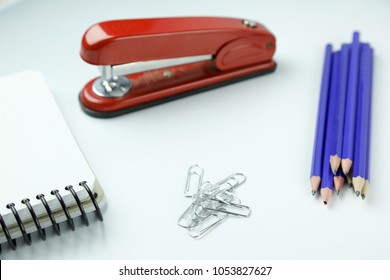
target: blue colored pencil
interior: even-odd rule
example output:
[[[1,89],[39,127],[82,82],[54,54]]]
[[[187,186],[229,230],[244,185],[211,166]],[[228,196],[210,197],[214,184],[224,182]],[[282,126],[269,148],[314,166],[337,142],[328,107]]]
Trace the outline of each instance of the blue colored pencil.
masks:
[[[363,93],[364,85],[364,80],[363,76],[366,69],[366,65],[365,56],[367,44],[361,44],[360,51],[360,57],[359,55],[360,63],[358,83],[357,106],[356,124],[355,135],[354,161],[353,172],[353,185],[356,193],[359,197],[363,184],[364,185],[365,168],[364,163],[366,156],[364,149],[361,147],[365,145],[365,140],[366,136],[362,133],[362,125],[364,117],[363,114],[364,100],[364,91]]]
[[[326,131],[324,156],[322,176],[321,187],[321,194],[324,204],[327,205],[329,201],[332,194],[333,186],[333,178],[334,176],[329,163],[329,159],[331,154],[335,149],[335,133],[338,132],[334,129],[335,127],[335,119],[334,117],[337,110],[338,96],[337,83],[338,85],[338,70],[339,66],[340,52],[333,52],[333,60],[331,72],[330,92],[329,97],[328,109]]]
[[[330,156],[335,155],[336,151],[336,147],[338,138],[339,112],[340,94],[339,95],[340,73],[340,65],[341,53],[342,52],[338,51],[334,53],[332,69],[330,87],[330,92],[328,108],[327,123],[327,128],[326,145],[328,145],[328,153],[324,155],[329,162],[326,164],[331,164],[331,168],[334,175],[337,170],[333,170],[332,162],[331,159],[334,159]]]
[[[355,127],[357,104],[357,88],[358,84],[359,64],[359,54],[360,50],[359,37],[359,33],[354,31],[353,36],[353,40],[351,48],[349,71],[348,80],[346,108],[345,111],[345,120],[343,136],[342,159],[341,163],[344,174],[348,174],[351,168],[353,161],[355,138]]]
[[[372,88],[373,74],[374,56],[374,52],[373,48],[370,47],[369,52],[369,66],[370,72],[369,70],[368,88],[370,92],[370,96],[369,117],[368,138],[368,149],[367,149],[366,180],[362,190],[361,195],[362,199],[365,199],[369,187],[370,177],[370,165],[371,157],[370,153],[371,149],[371,126],[372,120],[371,122],[372,110]]]
[[[332,46],[328,44],[325,49],[325,56],[324,60],[322,78],[320,94],[317,117],[317,121],[316,128],[314,144],[312,160],[311,173],[311,184],[312,194],[314,195],[319,187],[320,186],[322,170],[326,128],[327,114],[328,101],[330,80],[332,63]]]
[[[360,61],[359,82],[358,91],[358,106],[357,110],[356,133],[354,157],[353,178],[353,184],[357,195],[359,196],[364,185],[365,181],[367,168],[366,164],[367,160],[368,136],[369,108],[370,108],[368,84],[369,74],[368,64],[369,54],[369,44],[361,44]]]
[[[371,111],[372,79],[373,51],[368,44],[362,44],[359,81],[358,110],[358,115],[356,135],[356,143],[354,157],[353,179],[353,183],[357,196],[361,193],[368,176],[368,167],[369,147]]]
[[[332,171],[335,175],[339,168],[341,163],[342,150],[344,125],[345,113],[346,95],[348,78],[350,45],[346,44],[343,44],[340,53],[340,58],[338,70],[338,81],[337,85],[338,89],[338,101],[335,106],[337,106],[335,109],[336,111],[333,116],[334,120],[334,127],[335,131],[334,138],[335,143],[334,145],[335,149],[331,154],[330,159],[329,159]]]

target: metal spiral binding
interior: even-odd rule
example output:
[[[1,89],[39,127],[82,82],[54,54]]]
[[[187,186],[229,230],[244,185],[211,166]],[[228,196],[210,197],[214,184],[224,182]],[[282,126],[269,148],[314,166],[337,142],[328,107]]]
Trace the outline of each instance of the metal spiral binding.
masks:
[[[69,191],[73,196],[78,206],[81,213],[82,218],[86,226],[89,226],[89,221],[83,206],[82,205],[80,200],[77,194],[73,188],[74,187],[70,185],[64,188]]]
[[[66,205],[65,204],[64,200],[63,200],[61,195],[60,195],[58,190],[55,190],[51,191],[51,194],[56,196],[56,197],[60,203],[63,210],[67,219],[69,225],[73,232],[75,229],[75,228],[73,220],[71,217]]]
[[[53,228],[53,229],[59,237],[61,234],[61,233],[59,225],[56,221],[54,215],[51,210],[51,209],[46,200],[43,194],[40,194],[36,196],[37,199],[41,201],[41,202],[44,206],[51,221]]]
[[[31,236],[26,231],[23,223],[20,217],[18,210],[16,210],[14,203],[10,203],[5,206],[10,209],[18,225],[20,231],[25,242],[29,245],[31,245]],[[38,218],[32,206],[31,206],[29,198],[24,198],[21,202],[28,209],[33,221],[42,240],[46,240],[46,232],[41,226]],[[60,228],[48,203],[43,194],[39,194],[35,197],[41,202],[45,209],[52,224],[54,230],[57,235],[61,234]],[[51,190],[51,194],[55,196],[59,202],[63,210],[70,228],[74,231],[75,229],[74,222],[70,215],[68,208],[58,190]],[[85,225],[88,226],[89,222],[87,215],[78,195],[71,185],[65,187],[65,190],[70,192],[75,200],[78,207]],[[95,208],[95,212],[99,220],[103,221],[102,213],[94,195],[85,181],[83,181],[78,184],[85,189]],[[12,250],[16,250],[17,246],[16,240],[12,238],[9,229],[0,213],[0,224],[9,245]],[[0,243],[0,255],[2,251],[2,247]]]
[[[103,221],[103,217],[99,206],[97,202],[95,197],[86,182],[87,181],[83,181],[78,184],[83,187],[88,192],[89,196],[92,201],[94,205],[96,214],[99,220],[102,221]]]
[[[40,223],[30,203],[30,200],[27,198],[20,201],[24,204],[25,204],[31,215],[33,219],[35,225],[42,240],[46,240],[46,234],[45,230],[41,227]]]
[[[7,240],[11,249],[15,250],[16,248],[16,241],[13,239],[12,239],[7,226],[6,225],[0,213],[0,223]],[[0,247],[1,249],[1,244]]]
[[[23,238],[28,245],[31,245],[31,236],[28,234],[27,233],[18,213],[15,207],[15,204],[13,203],[9,203],[7,206],[8,209],[12,209],[11,210],[16,220],[23,237]]]

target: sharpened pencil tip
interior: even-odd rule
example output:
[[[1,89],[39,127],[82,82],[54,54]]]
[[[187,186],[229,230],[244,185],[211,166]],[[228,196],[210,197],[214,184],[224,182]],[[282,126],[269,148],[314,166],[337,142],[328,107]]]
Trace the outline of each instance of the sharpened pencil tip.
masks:
[[[352,188],[354,186],[352,184],[348,184],[348,188]]]
[[[358,191],[356,191],[356,196],[359,197],[360,196],[360,192]]]
[[[312,191],[312,192],[313,197],[316,193],[316,191]]]
[[[340,192],[340,190],[337,190],[336,193],[338,196]]]
[[[324,205],[327,205],[330,199],[332,194],[332,190],[329,188],[322,188],[321,190],[321,194]]]
[[[353,161],[349,159],[342,159],[341,161],[341,165],[343,173],[347,176],[347,175],[351,169]]]
[[[365,199],[365,195],[363,193],[361,196],[363,200]]]

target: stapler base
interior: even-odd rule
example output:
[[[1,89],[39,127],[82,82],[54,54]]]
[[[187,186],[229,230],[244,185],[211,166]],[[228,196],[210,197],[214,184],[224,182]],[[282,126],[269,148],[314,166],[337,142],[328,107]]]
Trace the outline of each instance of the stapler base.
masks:
[[[200,63],[196,63],[181,69],[175,69],[172,74],[171,69],[163,69],[137,74],[126,76],[132,82],[135,92],[129,92],[126,96],[119,98],[110,98],[97,96],[93,91],[92,84],[96,79],[89,82],[81,92],[79,98],[81,106],[84,112],[91,116],[99,118],[109,118],[118,116],[150,107],[192,95],[248,79],[271,73],[276,70],[276,63],[272,61],[265,64],[251,67],[241,70],[231,71],[227,73],[215,74],[211,66]],[[196,77],[191,77],[196,80],[182,81],[181,76],[188,77],[185,73],[190,68],[199,69],[199,67],[204,70]],[[168,75],[177,76],[170,80],[174,82],[166,82],[160,79],[166,79]],[[166,89],[167,83],[171,85]],[[202,80],[198,78],[202,76],[204,76]]]

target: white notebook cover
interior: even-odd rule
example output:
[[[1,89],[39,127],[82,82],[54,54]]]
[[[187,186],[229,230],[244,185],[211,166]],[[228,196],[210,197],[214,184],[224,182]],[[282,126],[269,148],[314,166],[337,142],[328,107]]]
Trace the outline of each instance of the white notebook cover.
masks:
[[[16,221],[6,204],[15,202],[15,206],[23,220],[32,217],[20,200],[29,198],[38,217],[47,214],[41,202],[35,197],[39,194],[44,194],[52,209],[60,209],[60,205],[57,199],[50,192],[55,189],[59,190],[66,204],[76,204],[72,195],[64,189],[67,185],[72,185],[83,202],[89,199],[86,191],[78,183],[86,180],[92,190],[97,183],[95,177],[72,135],[42,75],[35,71],[27,71],[0,78],[0,212],[6,224],[10,227],[10,231],[13,238],[22,236],[16,226]],[[36,230],[33,223],[26,223],[27,232],[32,232]],[[0,244],[6,241],[4,234],[0,227]],[[57,223],[66,219],[63,215],[57,213]],[[71,216],[78,216],[81,211],[71,211]],[[43,226],[50,226],[50,221],[43,219]],[[92,211],[94,207],[89,207],[86,211]]]

